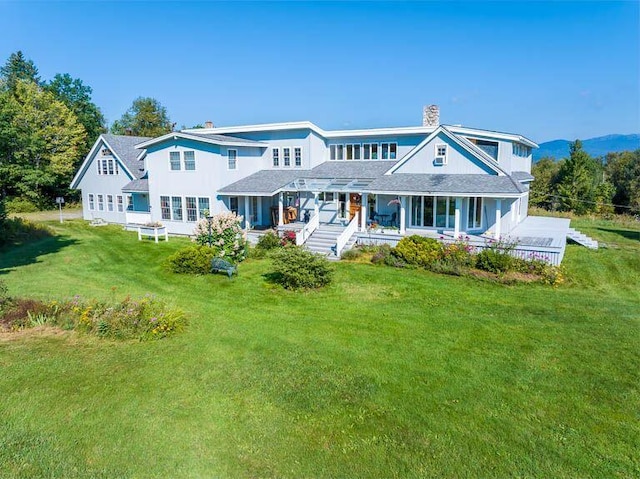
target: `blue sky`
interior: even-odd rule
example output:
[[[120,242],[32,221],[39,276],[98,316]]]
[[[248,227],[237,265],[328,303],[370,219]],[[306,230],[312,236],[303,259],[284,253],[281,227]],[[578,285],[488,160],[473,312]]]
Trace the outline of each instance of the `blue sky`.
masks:
[[[422,105],[433,103],[440,105],[442,122],[519,133],[540,142],[558,138],[587,138],[610,133],[640,133],[640,2],[429,2],[285,3],[211,2],[0,2],[0,62],[4,62],[13,51],[21,50],[36,63],[44,80],[60,72],[79,78],[94,89],[94,99],[110,122],[120,117],[136,96],[153,96],[166,106],[173,121],[188,127],[211,119],[217,126],[267,122],[309,120],[326,129],[420,125]]]

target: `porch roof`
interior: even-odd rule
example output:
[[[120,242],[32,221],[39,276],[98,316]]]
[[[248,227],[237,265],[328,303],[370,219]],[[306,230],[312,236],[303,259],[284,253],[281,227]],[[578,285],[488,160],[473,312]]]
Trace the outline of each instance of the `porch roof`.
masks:
[[[261,170],[249,176],[224,187],[219,190],[219,193],[226,195],[242,195],[271,196],[288,184],[299,178],[306,178],[309,174],[311,170]]]
[[[121,190],[126,193],[129,192],[134,193],[139,192],[143,192],[147,193],[149,190],[148,179],[137,179],[130,182],[125,185]]]
[[[534,176],[527,172],[523,171],[515,171],[511,173],[511,176],[515,179],[520,182],[530,182],[534,180]]]
[[[524,192],[525,188],[509,176],[504,176],[469,174],[410,174],[396,173],[392,175],[381,176],[369,184],[367,190],[373,193],[412,193],[419,194],[448,193],[470,195],[484,195],[488,194],[503,195],[519,195]]]

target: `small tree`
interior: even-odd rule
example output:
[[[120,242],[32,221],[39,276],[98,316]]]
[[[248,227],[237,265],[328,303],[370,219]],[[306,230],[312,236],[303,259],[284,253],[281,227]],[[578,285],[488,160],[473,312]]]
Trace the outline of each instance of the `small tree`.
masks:
[[[139,97],[133,101],[132,106],[123,115],[120,119],[115,121],[111,128],[111,133],[121,135],[130,134],[134,136],[143,136],[154,137],[163,135],[172,131],[172,125],[168,116],[166,108],[156,99],[147,97]]]
[[[226,259],[234,263],[238,263],[244,260],[247,254],[247,242],[242,229],[241,224],[244,217],[238,216],[232,212],[216,214],[210,220],[203,218],[198,222],[194,231],[195,236],[194,241],[201,245],[209,245],[216,250],[218,256]]]
[[[330,284],[333,278],[333,269],[326,258],[299,246],[293,246],[276,250],[273,256],[274,281],[281,285],[287,289],[306,289],[319,288]]]

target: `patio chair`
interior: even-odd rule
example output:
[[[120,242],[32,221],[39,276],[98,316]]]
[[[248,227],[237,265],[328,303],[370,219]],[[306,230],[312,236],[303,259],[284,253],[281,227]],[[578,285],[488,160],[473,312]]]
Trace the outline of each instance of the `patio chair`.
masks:
[[[391,215],[390,221],[390,225],[396,227],[398,226],[397,221],[397,212],[393,212]]]

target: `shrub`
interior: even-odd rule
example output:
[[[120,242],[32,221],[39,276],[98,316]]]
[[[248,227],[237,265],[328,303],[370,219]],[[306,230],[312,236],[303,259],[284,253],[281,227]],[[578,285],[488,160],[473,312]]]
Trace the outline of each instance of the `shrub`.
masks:
[[[412,235],[401,240],[392,251],[392,254],[406,263],[412,265],[427,267],[436,261],[441,260],[443,256],[443,244],[434,239],[416,235]]]
[[[371,259],[372,263],[385,265],[395,267],[403,267],[407,264],[400,258],[399,258],[393,254],[393,249],[387,244],[383,244],[378,246],[372,247],[368,247],[373,249],[373,254]]]
[[[168,257],[166,262],[172,272],[180,274],[208,274],[211,270],[211,260],[218,256],[216,249],[198,245],[194,245],[183,249]]]
[[[216,255],[225,259],[233,263],[238,263],[242,261],[246,258],[248,246],[244,233],[241,227],[242,217],[231,212],[229,213],[221,213],[213,216],[210,224],[206,218],[201,219],[197,224],[194,230],[194,241],[201,246],[207,245],[211,245],[214,250]]]
[[[292,246],[276,251],[273,255],[274,281],[287,289],[296,289],[319,288],[330,284],[333,278],[333,269],[326,258],[320,255],[312,253],[306,249],[296,246]]]
[[[266,251],[278,248],[282,246],[281,239],[275,231],[270,231],[260,236],[255,247]]]
[[[475,264],[478,269],[494,273],[503,273],[512,270],[514,259],[509,252],[500,250],[495,248],[487,248],[477,254]]]
[[[7,212],[12,213],[30,213],[39,211],[38,206],[29,200],[24,198],[18,198],[13,198],[7,199],[5,205]]]
[[[284,246],[295,246],[296,244],[296,232],[292,230],[287,230],[283,232],[281,241],[281,245]]]
[[[360,248],[352,248],[341,253],[341,259],[346,260],[356,260],[361,257],[363,253]]]
[[[0,225],[0,247],[8,245],[16,245],[34,241],[53,236],[53,232],[47,226],[25,220],[21,218],[5,219]]]
[[[165,304],[148,295],[140,299],[132,300],[128,295],[123,301],[113,304],[97,301],[83,301],[77,296],[70,300],[45,302],[28,298],[21,298],[12,301],[10,307],[5,309],[0,316],[0,323],[5,329],[16,330],[43,325],[49,325],[94,334],[100,337],[115,339],[159,339],[184,330],[187,323],[186,317],[180,310],[168,308]]]

